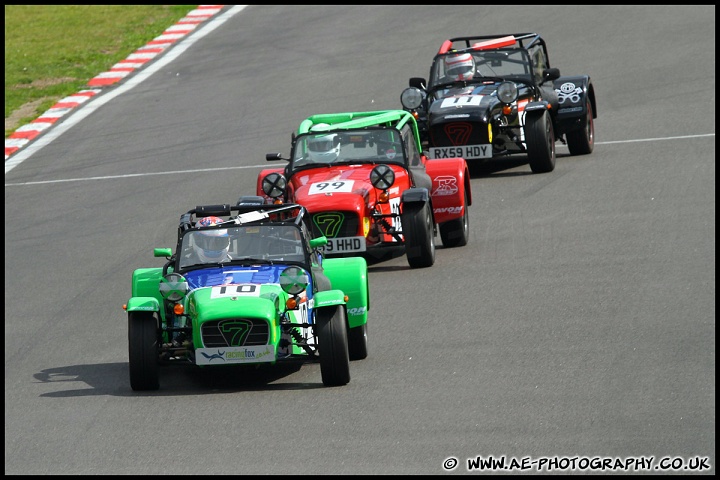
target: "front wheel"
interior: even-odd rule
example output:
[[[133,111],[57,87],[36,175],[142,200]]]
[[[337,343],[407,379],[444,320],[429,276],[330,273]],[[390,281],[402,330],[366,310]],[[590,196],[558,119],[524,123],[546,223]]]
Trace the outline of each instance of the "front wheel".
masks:
[[[594,122],[592,105],[589,99],[586,102],[586,107],[587,113],[586,124],[584,128],[572,131],[566,134],[567,144],[570,154],[574,156],[579,155],[589,154],[593,151],[594,145]]]
[[[544,173],[554,171],[556,160],[554,131],[551,119],[548,112],[544,110],[543,114],[526,116],[526,121],[525,130],[529,162],[531,170],[535,173]]]
[[[327,386],[339,386],[347,384],[350,380],[348,343],[346,314],[344,305],[338,305],[333,307],[324,307],[318,310],[316,316],[316,325],[318,337],[321,373],[323,384]]]
[[[159,358],[157,324],[156,318],[152,312],[128,312],[129,365],[130,383],[132,389],[138,391],[159,389]]]
[[[426,202],[421,205],[415,204],[403,205],[403,211],[401,215],[401,222],[402,226],[407,260],[411,268],[420,268],[429,267],[434,264],[435,258],[434,223],[430,203]]]

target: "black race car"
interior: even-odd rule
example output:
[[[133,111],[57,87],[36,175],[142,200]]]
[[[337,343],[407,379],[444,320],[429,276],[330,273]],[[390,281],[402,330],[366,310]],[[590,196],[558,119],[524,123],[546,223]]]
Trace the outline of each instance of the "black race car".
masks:
[[[566,143],[571,155],[590,154],[594,146],[594,120],[597,116],[595,93],[590,77],[586,75],[560,76],[559,69],[550,67],[545,41],[536,33],[508,34],[451,38],[443,43],[432,63],[429,80],[419,77],[410,77],[409,86],[400,94],[403,108],[415,116],[418,121],[422,142],[431,159],[461,157],[470,163],[515,154],[526,154],[533,173],[551,172],[555,167],[555,141]]]

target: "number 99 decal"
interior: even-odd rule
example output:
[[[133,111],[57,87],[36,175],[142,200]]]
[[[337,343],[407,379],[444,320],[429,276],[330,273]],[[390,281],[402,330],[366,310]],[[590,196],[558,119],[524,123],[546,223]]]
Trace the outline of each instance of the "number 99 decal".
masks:
[[[341,192],[352,192],[354,181],[350,180],[335,180],[337,181],[319,182],[311,184],[308,194],[310,195],[317,194]]]

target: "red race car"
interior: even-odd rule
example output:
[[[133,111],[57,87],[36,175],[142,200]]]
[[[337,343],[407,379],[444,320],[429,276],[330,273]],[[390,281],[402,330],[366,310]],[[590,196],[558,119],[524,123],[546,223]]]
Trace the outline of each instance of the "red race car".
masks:
[[[430,267],[435,263],[435,240],[438,230],[444,247],[466,246],[469,237],[468,210],[472,198],[467,164],[463,158],[428,159],[422,149],[416,121],[410,113],[402,110],[378,111],[313,115],[303,121],[292,137],[290,158],[283,158],[279,152],[266,154],[267,161],[285,160],[289,163],[283,168],[264,169],[257,178],[257,194],[269,202],[302,204],[311,216],[314,233],[328,237],[324,255],[364,254],[383,247],[404,246],[410,268]]]

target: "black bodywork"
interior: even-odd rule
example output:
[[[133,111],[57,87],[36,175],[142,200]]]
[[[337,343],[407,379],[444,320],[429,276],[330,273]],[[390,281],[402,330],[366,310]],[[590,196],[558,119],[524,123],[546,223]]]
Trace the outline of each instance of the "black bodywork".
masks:
[[[594,120],[597,116],[595,93],[590,77],[586,75],[561,76],[559,69],[551,67],[545,41],[536,33],[507,34],[450,38],[445,41],[434,58],[430,71],[429,81],[421,77],[410,78],[409,86],[401,96],[403,108],[416,116],[424,149],[428,150],[430,159],[461,156],[470,163],[513,154],[526,154],[533,172],[546,172],[554,169],[556,140],[568,145],[571,155],[590,154],[594,146]],[[475,72],[471,79],[455,80],[447,76],[445,59],[458,54],[473,55]]]

